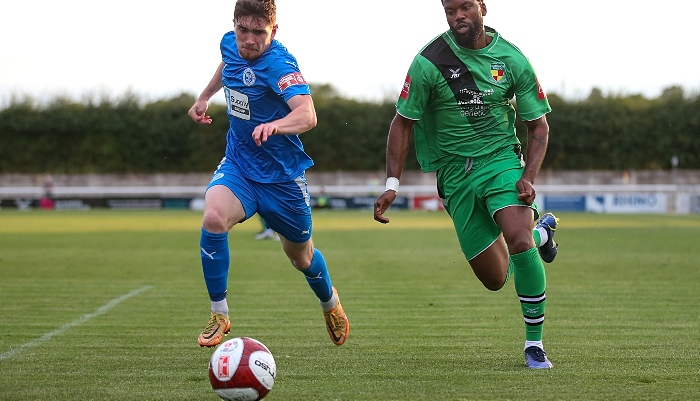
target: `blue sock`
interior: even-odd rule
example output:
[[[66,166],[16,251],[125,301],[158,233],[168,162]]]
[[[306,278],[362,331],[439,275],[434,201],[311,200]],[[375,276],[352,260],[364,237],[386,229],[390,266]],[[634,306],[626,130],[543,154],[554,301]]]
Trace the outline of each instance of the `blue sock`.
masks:
[[[207,288],[211,301],[220,301],[226,298],[226,294],[228,281],[228,274],[230,259],[228,240],[228,233],[217,234],[208,232],[203,227],[200,242],[200,252],[204,277]]]
[[[332,298],[332,286],[330,277],[325,260],[320,251],[316,249],[309,268],[303,272],[309,285],[320,301],[325,302]]]

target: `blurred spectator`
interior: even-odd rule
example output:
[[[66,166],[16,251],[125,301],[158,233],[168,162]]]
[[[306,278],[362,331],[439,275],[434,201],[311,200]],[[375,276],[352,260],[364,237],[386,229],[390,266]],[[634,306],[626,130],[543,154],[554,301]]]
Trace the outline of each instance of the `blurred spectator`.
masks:
[[[326,196],[324,191],[322,190],[320,194],[316,199],[315,208],[327,208],[331,205],[328,204],[328,197]]]
[[[262,226],[262,230],[258,233],[256,234],[255,238],[256,240],[269,239],[275,240],[279,241],[279,236],[275,231],[268,227],[263,218],[261,216],[260,219]]]
[[[50,210],[54,209],[55,205],[53,195],[53,191],[54,185],[52,177],[48,174],[45,179],[43,187],[44,187],[44,191],[42,196],[40,199],[40,208],[46,210]]]

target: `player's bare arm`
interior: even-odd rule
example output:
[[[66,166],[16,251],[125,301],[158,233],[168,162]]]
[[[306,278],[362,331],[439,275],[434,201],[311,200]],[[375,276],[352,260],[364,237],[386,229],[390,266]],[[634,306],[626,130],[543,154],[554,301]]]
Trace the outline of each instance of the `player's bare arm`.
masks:
[[[287,103],[292,111],[283,118],[267,123],[258,125],[253,131],[252,136],[256,144],[260,147],[271,135],[299,134],[307,131],[315,127],[317,123],[317,119],[312,98],[310,95],[296,95],[288,100]]]
[[[191,108],[188,112],[188,114],[197,124],[211,124],[212,120],[210,116],[206,115],[206,112],[208,108],[208,101],[223,87],[222,78],[222,70],[224,66],[224,62],[221,62],[209,83]]]
[[[387,141],[386,162],[387,178],[390,177],[400,178],[408,152],[411,134],[415,121],[406,118],[397,113],[391,123]],[[383,216],[383,215],[396,198],[396,192],[392,190],[387,190],[375,201],[374,208],[374,219],[379,222],[385,224],[391,220]]]
[[[548,141],[549,128],[545,115],[537,119],[525,122],[528,131],[527,154],[527,163],[522,178],[516,183],[519,193],[518,199],[530,205],[534,202],[536,194],[534,183],[539,172],[546,153]]]

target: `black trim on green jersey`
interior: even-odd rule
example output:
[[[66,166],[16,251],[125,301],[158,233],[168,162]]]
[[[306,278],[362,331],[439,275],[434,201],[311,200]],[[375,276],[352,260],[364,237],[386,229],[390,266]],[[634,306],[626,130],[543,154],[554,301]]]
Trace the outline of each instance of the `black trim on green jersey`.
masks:
[[[474,98],[473,93],[481,93],[468,67],[459,58],[454,52],[442,35],[441,35],[422,50],[421,55],[431,62],[440,72],[452,91],[458,104],[461,109],[466,109],[467,105],[474,104]]]

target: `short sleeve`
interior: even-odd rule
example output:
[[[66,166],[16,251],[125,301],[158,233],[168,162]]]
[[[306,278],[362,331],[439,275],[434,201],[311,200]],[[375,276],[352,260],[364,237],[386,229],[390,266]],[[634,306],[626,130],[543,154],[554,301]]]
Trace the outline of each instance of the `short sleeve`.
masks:
[[[418,55],[414,59],[408,71],[400,94],[396,104],[397,112],[404,117],[413,120],[419,120],[423,117],[431,92],[431,86],[428,71],[426,71],[427,64],[431,64],[422,56]]]
[[[299,69],[296,59],[287,52],[280,52],[279,57],[270,67],[270,73],[269,75],[270,85],[275,92],[283,98],[285,102],[297,95],[310,95],[310,90],[308,84]]]
[[[519,63],[524,67],[518,73],[516,78],[514,87],[518,112],[523,120],[531,121],[539,118],[552,111],[546,96],[536,76],[534,69],[526,57],[523,63]]]

